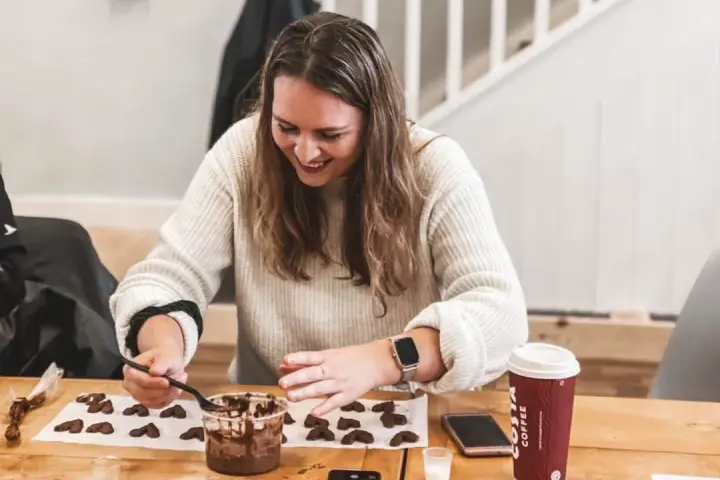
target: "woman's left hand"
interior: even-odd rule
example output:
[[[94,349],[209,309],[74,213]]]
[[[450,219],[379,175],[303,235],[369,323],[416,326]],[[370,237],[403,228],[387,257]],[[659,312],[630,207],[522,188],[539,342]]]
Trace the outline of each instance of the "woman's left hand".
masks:
[[[310,352],[297,352],[286,355],[280,368],[281,377],[279,381],[280,387],[288,391],[287,396],[291,402],[320,397],[328,397],[324,402],[315,407],[311,413],[313,416],[320,417],[336,409],[353,402],[368,392],[380,386],[393,384],[399,380],[401,373],[391,354],[391,348],[388,340],[382,340],[364,344],[329,350]]]

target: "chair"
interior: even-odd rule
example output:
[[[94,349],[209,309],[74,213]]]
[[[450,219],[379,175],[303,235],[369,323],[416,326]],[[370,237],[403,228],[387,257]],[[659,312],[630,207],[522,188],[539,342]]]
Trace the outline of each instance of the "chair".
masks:
[[[720,322],[720,250],[713,253],[705,264],[682,309],[659,367],[649,394],[650,398],[697,401],[720,401]]]

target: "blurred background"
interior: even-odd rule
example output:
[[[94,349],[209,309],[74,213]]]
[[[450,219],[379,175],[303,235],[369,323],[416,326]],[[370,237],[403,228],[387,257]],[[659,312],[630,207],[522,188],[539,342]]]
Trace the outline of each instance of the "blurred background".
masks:
[[[158,226],[171,214],[211,142],[221,108],[231,109],[247,82],[228,89],[223,67],[262,53],[276,26],[296,14],[321,8],[361,18],[376,28],[406,89],[408,116],[459,141],[484,179],[500,230],[515,262],[526,292],[533,338],[569,346],[584,363],[578,393],[647,396],[679,319],[705,266],[720,243],[720,5],[711,0],[341,0],[317,2],[216,0],[28,0],[0,2],[0,159],[3,176],[17,215],[70,219],[86,228],[102,262],[117,280],[152,247]],[[209,375],[222,375],[233,353],[234,307],[221,296],[210,310],[204,341],[194,366]],[[701,307],[703,321],[717,320],[718,308]]]

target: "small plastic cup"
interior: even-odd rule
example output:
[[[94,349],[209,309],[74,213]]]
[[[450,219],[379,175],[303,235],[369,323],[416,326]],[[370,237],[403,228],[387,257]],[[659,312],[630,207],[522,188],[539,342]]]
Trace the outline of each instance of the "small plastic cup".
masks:
[[[452,460],[453,456],[452,451],[446,448],[440,447],[428,447],[423,450],[423,456],[425,476],[425,480],[449,480],[451,475]]]
[[[284,422],[284,415],[289,408],[286,399],[263,393],[245,392],[220,394],[207,398],[214,403],[225,405],[225,399],[241,399],[249,401],[249,407],[246,413],[240,414],[236,411],[231,415],[223,413],[203,412],[203,425],[205,433],[206,457],[206,464],[209,469],[218,473],[235,476],[254,475],[265,473],[276,469],[279,465],[282,441],[282,433]],[[271,401],[275,403],[272,414],[258,413],[258,408],[267,409]]]
[[[105,457],[99,457],[92,460],[92,474],[90,478],[93,480],[120,480],[121,470],[121,461],[119,458],[112,456],[107,456]]]

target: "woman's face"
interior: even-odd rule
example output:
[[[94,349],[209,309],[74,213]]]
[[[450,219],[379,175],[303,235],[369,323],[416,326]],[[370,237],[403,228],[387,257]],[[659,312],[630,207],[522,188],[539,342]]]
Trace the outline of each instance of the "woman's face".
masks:
[[[321,187],[344,175],[357,159],[361,150],[360,144],[363,134],[364,122],[361,110],[347,104],[332,94],[316,88],[300,78],[282,75],[274,79],[274,95],[272,107],[273,120],[272,131],[274,140],[294,168],[301,182],[312,187]]]

